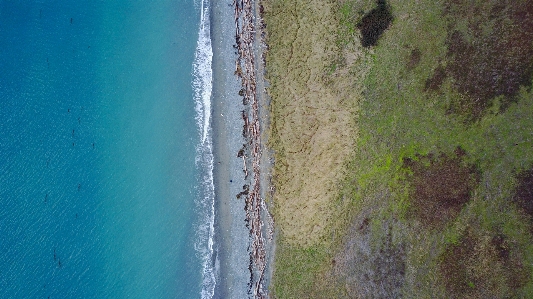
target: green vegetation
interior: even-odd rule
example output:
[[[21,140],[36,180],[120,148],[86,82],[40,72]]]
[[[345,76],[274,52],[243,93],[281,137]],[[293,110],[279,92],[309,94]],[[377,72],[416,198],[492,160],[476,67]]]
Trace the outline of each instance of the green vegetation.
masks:
[[[358,23],[377,6],[375,1],[346,0],[338,3],[337,41],[339,56],[346,50],[364,52],[351,66],[347,74],[359,74],[360,70],[370,69],[363,78],[354,76],[352,89],[362,89],[364,97],[357,103],[358,111],[354,116],[357,135],[353,156],[343,171],[344,177],[332,206],[334,215],[320,243],[309,246],[286,246],[277,251],[273,294],[278,298],[331,298],[394,298],[400,296],[410,298],[533,298],[533,189],[533,95],[531,84],[533,73],[533,26],[531,17],[524,17],[524,13],[533,14],[533,4],[529,1],[512,2],[451,0],[431,1],[386,1],[393,16],[392,24],[381,34],[376,46],[363,48]],[[326,80],[335,81],[339,63],[325,72]]]
[[[282,244],[281,249],[276,252],[276,257],[277,261],[276,266],[277,272],[274,283],[274,293],[277,298],[322,298],[326,299],[344,297],[344,290],[338,285],[333,276],[324,274],[331,265],[323,263],[325,259],[335,264],[335,262],[327,252],[326,248],[319,246],[312,246],[307,248],[295,247],[288,244]]]
[[[378,223],[394,222],[393,235],[405,245],[406,270],[404,283],[389,284],[390,292],[383,294],[394,295],[394,287],[406,297],[429,298],[476,298],[526,296],[532,286],[530,261],[533,257],[530,244],[533,238],[524,224],[524,217],[511,203],[518,179],[515,174],[528,169],[533,163],[533,155],[530,149],[533,114],[533,96],[530,89],[531,73],[527,67],[518,71],[518,61],[530,66],[530,59],[500,46],[506,39],[499,40],[486,54],[479,49],[458,49],[456,33],[464,25],[452,23],[471,1],[404,3],[397,5],[391,1],[395,21],[368,55],[373,57],[371,71],[365,81],[365,100],[361,103],[358,124],[361,140],[347,182],[353,202],[351,215],[370,209],[374,211],[367,217]],[[499,32],[486,31],[475,37],[487,44],[490,38],[512,30],[502,25]],[[369,233],[378,246],[390,230],[373,229]],[[491,86],[487,72],[502,74],[506,66],[511,70]],[[471,26],[480,25],[483,19],[474,13],[476,20],[470,21],[467,14],[462,14],[460,19]],[[512,22],[513,6],[505,10],[510,16],[499,13],[493,23],[506,18]],[[533,48],[530,42],[519,53],[529,53]],[[482,9],[494,11],[494,7],[486,5]],[[348,243],[358,238],[347,236]],[[516,81],[527,84],[516,86]],[[409,189],[406,201],[405,187]],[[468,54],[473,61],[467,63]],[[391,163],[383,163],[384,157]]]

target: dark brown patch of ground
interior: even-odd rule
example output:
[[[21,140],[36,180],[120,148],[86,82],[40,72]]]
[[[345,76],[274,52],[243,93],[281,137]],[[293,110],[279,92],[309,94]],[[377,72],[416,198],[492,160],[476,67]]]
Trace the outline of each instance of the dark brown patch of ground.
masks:
[[[357,24],[357,28],[361,30],[361,42],[363,47],[369,47],[377,45],[378,40],[380,37],[390,25],[393,21],[393,17],[390,11],[390,9],[385,0],[377,0],[377,8],[372,9],[369,13],[364,16],[361,21]]]
[[[411,200],[410,209],[410,214],[421,221],[426,227],[436,227],[440,226],[456,216],[462,208],[470,199],[473,190],[479,182],[480,175],[477,169],[474,165],[468,165],[462,161],[466,154],[459,146],[451,156],[443,153],[437,156],[432,154],[425,156],[419,155],[414,159],[404,158],[404,167],[409,169],[411,173],[408,178],[409,184],[411,189],[410,196]]]
[[[518,182],[513,199],[515,203],[523,212],[529,216],[533,222],[533,168],[522,172],[517,175],[517,182]]]
[[[439,65],[435,70],[431,78],[428,78],[425,83],[425,87],[424,90],[427,91],[434,91],[438,90],[446,78],[447,76],[445,69],[441,66]]]
[[[482,235],[468,228],[456,243],[448,245],[441,257],[439,269],[442,278],[449,298],[513,298],[519,288],[525,284],[529,277],[528,271],[521,261],[521,255],[511,243],[506,236],[500,233],[496,233],[492,236]]]
[[[513,101],[521,86],[530,86],[533,73],[533,11],[533,1],[490,1],[448,0],[445,6],[445,14],[449,19],[450,26],[447,41],[447,55],[448,63],[445,70],[453,79],[453,85],[464,97],[450,106],[449,112],[467,115],[470,120],[477,121],[492,104],[495,97],[504,96],[500,109],[504,109]]]
[[[413,70],[419,63],[421,59],[422,53],[419,48],[416,48],[411,51],[407,65],[407,69],[409,70]]]

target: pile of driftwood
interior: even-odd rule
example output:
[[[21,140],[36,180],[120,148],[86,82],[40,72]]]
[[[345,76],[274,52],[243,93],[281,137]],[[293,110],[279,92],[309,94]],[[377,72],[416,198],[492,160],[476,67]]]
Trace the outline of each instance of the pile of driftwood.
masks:
[[[243,87],[239,93],[243,98],[243,103],[247,109],[242,111],[243,125],[243,134],[246,140],[243,149],[239,151],[238,156],[242,158],[244,163],[243,170],[247,179],[251,172],[250,186],[246,185],[243,187],[244,191],[239,194],[239,198],[245,195],[246,224],[250,234],[250,244],[248,250],[250,254],[249,268],[250,272],[249,293],[253,298],[268,298],[264,287],[266,259],[265,239],[263,235],[264,225],[261,215],[269,215],[264,200],[261,196],[261,164],[261,138],[258,96],[256,90],[256,73],[255,56],[258,45],[255,40],[256,33],[255,29],[256,25],[255,4],[254,0],[234,0],[235,16],[235,28],[236,48],[238,52],[235,74],[240,78]],[[260,31],[264,28],[263,24],[259,17],[259,25]]]

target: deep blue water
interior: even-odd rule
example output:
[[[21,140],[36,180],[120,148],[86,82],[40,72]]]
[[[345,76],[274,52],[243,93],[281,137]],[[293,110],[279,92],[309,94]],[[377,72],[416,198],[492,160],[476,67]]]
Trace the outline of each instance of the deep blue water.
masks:
[[[196,224],[203,221],[198,214],[198,204],[205,172],[198,158],[203,136],[196,117],[193,78],[193,63],[197,45],[201,5],[190,0],[96,0],[56,1],[0,0],[0,298],[158,298],[199,298],[202,289],[203,261],[197,247],[206,240],[199,239]]]

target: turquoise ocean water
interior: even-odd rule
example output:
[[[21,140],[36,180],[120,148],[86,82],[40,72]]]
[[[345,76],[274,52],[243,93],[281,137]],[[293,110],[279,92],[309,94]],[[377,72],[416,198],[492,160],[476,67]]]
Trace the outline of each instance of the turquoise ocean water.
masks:
[[[99,0],[0,1],[0,298],[210,298],[215,281],[212,265],[213,204],[212,161],[209,121],[211,84],[208,3],[191,0]]]

